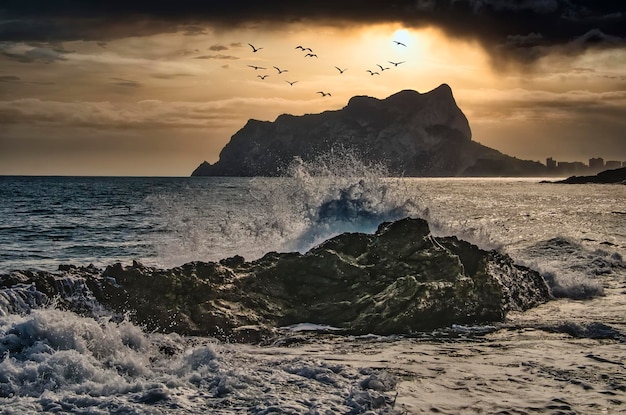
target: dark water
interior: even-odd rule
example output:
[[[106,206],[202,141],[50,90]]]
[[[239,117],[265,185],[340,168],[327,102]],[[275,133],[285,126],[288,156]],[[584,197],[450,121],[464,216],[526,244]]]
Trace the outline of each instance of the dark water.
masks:
[[[89,264],[102,265],[117,261],[127,262],[133,259],[147,259],[157,257],[158,251],[155,242],[158,236],[173,231],[167,227],[171,220],[162,217],[155,201],[179,202],[186,192],[191,195],[212,190],[225,196],[227,185],[220,179],[107,177],[0,177],[0,248],[0,270],[33,268],[40,269],[50,269],[61,263]],[[214,199],[208,198],[207,209]]]

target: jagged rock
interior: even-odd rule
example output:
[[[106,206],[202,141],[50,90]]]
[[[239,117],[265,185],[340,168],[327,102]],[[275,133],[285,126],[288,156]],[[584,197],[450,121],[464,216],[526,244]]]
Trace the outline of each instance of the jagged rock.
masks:
[[[99,274],[87,269],[81,276],[92,297],[108,308],[121,313],[129,312],[133,320],[151,330],[196,335],[213,335],[237,341],[259,342],[274,335],[276,328],[304,322],[337,327],[347,334],[401,334],[451,325],[501,321],[509,310],[524,310],[550,299],[549,287],[537,272],[514,264],[510,257],[494,251],[486,251],[454,237],[436,238],[431,234],[426,220],[408,219],[382,224],[375,234],[347,233],[328,240],[306,253],[269,253],[256,261],[246,262],[238,256],[218,263],[193,262],[171,269],[155,269],[135,262],[131,266],[111,265]],[[0,276],[0,287],[32,283],[43,289],[47,296],[72,296],[60,281],[67,279],[68,274],[31,273]],[[80,269],[70,269],[74,280]]]
[[[455,102],[452,91],[448,85],[444,84],[433,90],[424,94],[411,90],[403,90],[383,100],[365,96],[354,96],[342,110],[297,116],[282,114],[274,122],[251,120],[235,134],[221,152],[219,161],[212,165],[205,161],[193,172],[191,176],[284,176],[287,168],[296,156],[306,162],[339,149],[348,149],[358,155],[364,163],[386,165],[390,175],[416,176],[501,175],[536,175],[545,174],[545,166],[539,163],[515,159],[471,140],[471,130],[467,119]]]

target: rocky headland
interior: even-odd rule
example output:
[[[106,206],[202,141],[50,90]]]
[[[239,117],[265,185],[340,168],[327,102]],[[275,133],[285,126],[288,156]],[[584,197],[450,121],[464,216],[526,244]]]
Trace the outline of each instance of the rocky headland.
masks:
[[[57,272],[17,271],[0,276],[0,289],[10,294],[12,310],[2,312],[22,312],[50,304],[87,315],[112,312],[118,315],[129,315],[132,320],[150,330],[191,335],[213,336],[234,341],[261,343],[273,339],[278,328],[303,323],[333,326],[341,333],[360,334],[406,334],[458,324],[476,324],[503,321],[508,311],[528,309],[548,300],[552,296],[545,280],[535,271],[515,264],[509,256],[493,251],[486,251],[454,237],[433,237],[425,220],[407,218],[395,222],[383,223],[374,234],[346,233],[328,240],[305,253],[270,253],[250,263],[237,256],[217,262],[193,262],[171,269],[159,269],[135,263],[126,267],[118,263],[103,270],[92,267],[61,266]]]
[[[383,100],[365,96],[355,96],[340,110],[298,116],[282,114],[274,122],[251,120],[235,134],[223,149],[216,164],[204,162],[193,171],[192,176],[280,176],[286,174],[288,167],[295,157],[308,161],[340,149],[347,149],[358,155],[366,164],[384,165],[392,176],[534,176],[546,174],[545,166],[541,163],[516,159],[473,141],[468,119],[457,105],[450,86],[443,84],[430,92],[420,93],[413,90],[403,90]]]
[[[624,168],[606,170],[601,172],[596,175],[588,176],[572,176],[562,180],[553,182],[553,183],[574,184],[587,184],[591,183],[600,184],[626,184],[626,167]]]

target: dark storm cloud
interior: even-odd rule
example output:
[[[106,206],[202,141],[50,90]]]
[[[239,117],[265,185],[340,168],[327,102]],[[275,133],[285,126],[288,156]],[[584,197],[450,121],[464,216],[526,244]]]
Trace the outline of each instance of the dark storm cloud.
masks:
[[[603,0],[348,0],[293,1],[281,0],[269,2],[238,0],[226,2],[210,2],[203,0],[151,1],[124,1],[118,0],[98,1],[68,0],[62,1],[40,0],[5,0],[0,9],[0,41],[71,40],[99,40],[132,35],[178,31],[188,34],[202,34],[206,24],[227,28],[261,22],[280,24],[295,22],[314,22],[341,25],[393,22],[400,22],[413,27],[437,26],[451,36],[478,40],[494,56],[503,56],[521,59],[533,59],[562,46],[567,53],[591,47],[623,47],[626,39],[626,13],[622,2]]]
[[[10,60],[12,60],[23,63],[31,63],[38,62],[51,63],[57,61],[63,61],[68,59],[63,55],[70,52],[61,48],[53,48],[34,46],[30,46],[26,49],[17,49],[13,47],[15,45],[7,44],[3,46],[0,44],[0,56]]]
[[[499,11],[523,11],[527,10],[537,13],[551,13],[556,11],[559,6],[559,0],[469,0],[470,5],[476,13],[489,8]]]

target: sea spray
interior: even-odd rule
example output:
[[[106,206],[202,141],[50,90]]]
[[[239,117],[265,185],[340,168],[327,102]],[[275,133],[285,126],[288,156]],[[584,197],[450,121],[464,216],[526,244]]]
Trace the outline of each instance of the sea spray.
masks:
[[[588,249],[579,242],[570,238],[556,237],[545,241],[538,242],[524,251],[524,259],[519,261],[541,272],[550,286],[555,297],[564,297],[576,299],[586,299],[606,294],[602,283],[606,283],[607,277],[618,277],[626,272],[626,264],[619,253],[598,249]]]
[[[358,154],[351,150],[341,149],[317,157],[310,162],[296,157],[287,170],[288,178],[269,182],[262,178],[260,191],[253,190],[253,196],[262,212],[257,212],[261,218],[269,218],[266,222],[253,222],[255,227],[249,229],[251,235],[259,235],[279,242],[277,250],[303,252],[315,245],[329,238],[345,232],[374,232],[380,223],[399,219],[408,216],[421,217],[423,212],[419,198],[409,196],[402,179],[390,179],[388,169],[382,164],[364,162]]]
[[[420,190],[422,183],[419,179],[392,177],[384,164],[367,162],[354,150],[337,148],[309,161],[297,157],[284,169],[285,177],[227,178],[205,178],[206,187],[195,187],[184,200],[175,199],[174,195],[162,194],[150,197],[147,201],[161,218],[153,244],[157,251],[158,265],[170,267],[194,260],[217,260],[236,255],[242,255],[248,260],[254,260],[271,251],[286,252],[304,252],[327,239],[345,232],[373,233],[381,223],[406,217],[423,218],[429,221],[434,234],[441,236],[456,235],[485,249],[502,248],[502,241],[497,241],[487,228],[490,224],[469,226],[468,220],[457,220],[436,210],[436,201],[427,199]]]
[[[339,149],[309,161],[297,158],[286,168],[284,177],[225,178],[200,178],[205,187],[196,186],[189,192],[186,200],[177,200],[174,195],[162,194],[150,197],[145,200],[161,219],[153,236],[159,263],[154,265],[171,267],[194,260],[217,260],[236,255],[242,255],[248,260],[256,259],[271,251],[286,252],[298,251],[302,252],[331,237],[344,232],[374,232],[380,223],[409,216],[422,217],[425,211],[415,188],[409,192],[403,178],[390,178],[384,165],[364,162],[358,154],[351,150]]]

